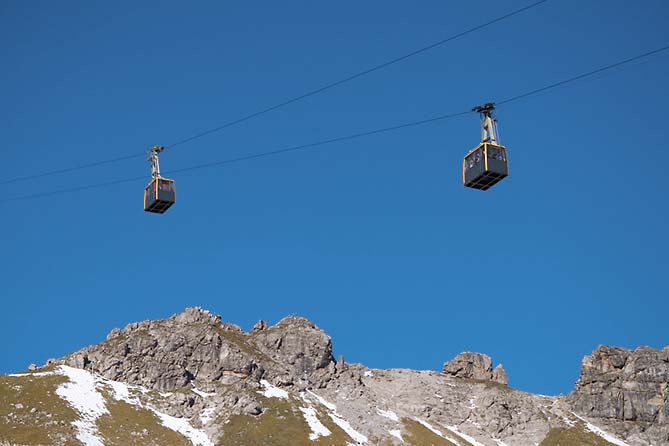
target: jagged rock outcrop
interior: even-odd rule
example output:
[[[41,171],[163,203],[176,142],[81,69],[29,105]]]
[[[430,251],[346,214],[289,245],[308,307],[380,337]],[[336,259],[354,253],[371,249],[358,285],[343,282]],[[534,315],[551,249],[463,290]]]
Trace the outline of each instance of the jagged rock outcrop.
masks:
[[[508,378],[504,368],[502,364],[498,364],[493,371],[491,380],[493,381],[501,384],[508,385]]]
[[[291,316],[283,319],[273,327],[257,331],[249,339],[260,351],[279,363],[288,365],[296,378],[306,378],[317,369],[326,368],[335,362],[332,350],[331,338],[313,323],[305,318]]]
[[[318,369],[325,368],[333,361],[331,339],[311,322],[303,318],[289,317],[282,320],[277,325],[246,333],[236,325],[222,322],[220,317],[198,307],[192,307],[165,320],[133,323],[122,329],[114,329],[103,343],[85,348],[64,358],[61,362],[98,373],[109,379],[126,382],[161,391],[168,391],[184,387],[194,380],[232,384],[250,377],[257,383],[262,378],[270,379],[279,378],[285,383],[303,379]]]
[[[576,384],[576,389],[568,396],[568,402],[575,411],[606,422],[626,422],[619,425],[627,436],[643,438],[661,438],[664,444],[669,444],[669,347],[659,350],[648,347],[640,347],[634,350],[619,347],[601,346],[590,355],[583,358],[580,377]]]
[[[253,325],[252,331],[261,331],[267,329],[269,326],[267,322],[263,320],[260,320]]]
[[[146,321],[111,330],[105,341],[56,360],[49,360],[48,367],[20,375],[0,376],[0,442],[16,439],[22,429],[42,430],[45,440],[38,444],[78,444],[76,435],[98,434],[111,444],[163,445],[168,446],[270,444],[280,446],[307,446],[315,444],[381,446],[393,445],[422,446],[426,444],[479,444],[487,446],[563,445],[648,446],[669,445],[669,348],[660,351],[645,347],[633,351],[615,347],[600,347],[584,359],[576,390],[566,397],[535,395],[508,387],[506,374],[501,364],[493,368],[492,358],[482,353],[464,352],[444,364],[443,372],[400,369],[375,369],[334,359],[331,338],[311,321],[291,315],[272,326],[261,320],[249,332],[195,306],[164,320]],[[187,436],[168,443],[166,429]],[[76,405],[94,401],[97,408],[82,410]],[[108,414],[100,412],[102,405],[110,410]]]
[[[492,364],[492,360],[490,356],[481,353],[471,352],[464,352],[459,354],[452,360],[444,363],[443,369],[443,373],[460,378],[466,378],[493,381],[507,386],[508,380],[505,370],[500,363],[493,371]]]

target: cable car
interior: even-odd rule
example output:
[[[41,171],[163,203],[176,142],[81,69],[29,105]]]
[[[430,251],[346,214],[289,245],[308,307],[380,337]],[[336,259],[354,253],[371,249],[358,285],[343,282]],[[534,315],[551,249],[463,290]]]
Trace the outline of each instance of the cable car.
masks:
[[[481,143],[473,149],[464,157],[462,170],[463,182],[464,186],[485,191],[500,181],[508,175],[508,158],[506,148],[499,143],[499,140],[496,120],[491,116],[496,105],[492,102],[472,109],[481,115],[482,137]]]
[[[158,154],[165,149],[163,146],[154,146],[149,152],[149,157],[148,159],[151,164],[151,170],[152,178],[150,182],[146,187],[144,191],[144,211],[149,212],[163,214],[176,202],[176,192],[175,181],[170,179],[164,178],[160,175],[160,171],[158,159]]]

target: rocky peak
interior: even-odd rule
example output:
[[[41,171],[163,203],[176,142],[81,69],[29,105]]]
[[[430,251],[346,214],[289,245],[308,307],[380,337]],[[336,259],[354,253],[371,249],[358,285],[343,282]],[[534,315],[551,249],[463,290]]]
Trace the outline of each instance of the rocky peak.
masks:
[[[271,327],[253,331],[250,338],[256,348],[276,361],[290,366],[297,374],[299,378],[304,378],[318,369],[325,368],[335,363],[332,348],[331,338],[321,329],[309,320],[301,317],[290,316],[283,319]]]
[[[669,347],[659,350],[648,347],[642,347],[632,350],[620,347],[600,346],[590,355],[584,357],[581,366],[581,373],[574,392],[570,395],[570,401],[583,412],[598,417],[634,421],[658,421],[669,423]]]
[[[221,316],[212,314],[211,312],[200,307],[189,307],[180,313],[174,315],[168,319],[178,324],[184,325],[198,323],[208,324],[213,326],[221,323]]]
[[[285,317],[278,322],[274,327],[302,327],[302,328],[315,330],[325,333],[317,325],[310,320],[306,318],[299,316],[293,315]]]
[[[444,363],[443,369],[443,373],[454,377],[493,381],[507,386],[508,380],[505,370],[500,363],[493,371],[492,364],[492,358],[485,354],[473,352],[462,352],[456,356],[453,360]]]
[[[590,355],[584,357],[581,366],[581,373],[576,385],[576,389],[568,396],[568,400],[573,409],[590,417],[613,421],[627,421],[626,425],[634,435],[641,435],[648,429],[664,431],[659,435],[669,441],[669,347],[660,350],[647,347],[642,347],[632,350],[620,347],[600,346]]]
[[[166,319],[140,322],[112,331],[106,340],[50,363],[77,367],[52,367],[42,372],[0,377],[0,407],[10,397],[15,401],[0,408],[0,446],[11,435],[26,428],[54,427],[54,438],[39,444],[74,444],[73,427],[87,435],[94,430],[116,440],[99,444],[190,444],[184,440],[170,442],[146,436],[162,427],[151,423],[176,417],[181,420],[177,430],[171,421],[163,426],[193,436],[191,444],[311,444],[327,430],[327,445],[366,444],[370,446],[394,444],[419,445],[433,444],[584,445],[627,445],[632,446],[669,445],[669,347],[659,351],[645,346],[632,351],[621,347],[600,347],[584,359],[576,390],[566,398],[534,395],[497,384],[507,384],[506,374],[501,364],[494,368],[491,356],[465,351],[443,365],[443,373],[402,369],[371,369],[360,364],[345,364],[343,357],[334,362],[331,338],[310,320],[291,315],[272,326],[260,320],[249,333],[202,308],[193,307]],[[24,403],[70,396],[75,409],[84,395],[97,395],[116,410],[118,400],[134,406],[133,410],[109,413],[116,426],[107,432],[108,422],[92,424],[88,407],[81,411],[81,419],[73,423],[70,417],[50,422],[38,408],[24,408]],[[54,374],[68,376],[68,387],[54,387]],[[33,393],[28,399],[16,380],[24,380]],[[131,431],[124,442],[118,438],[135,424],[144,428]],[[90,429],[82,432],[81,424],[89,423]],[[35,388],[33,379],[46,380]]]
[[[508,378],[504,368],[502,364],[498,364],[493,371],[491,380],[495,382],[497,382],[501,384],[508,385]]]
[[[170,318],[163,320],[147,320],[139,322],[130,323],[124,329],[115,328],[106,336],[108,341],[122,335],[129,335],[136,332],[143,332],[162,327],[173,326],[183,327],[195,324],[202,324],[211,326],[224,325],[221,321],[221,317],[210,312],[200,307],[189,307],[180,313],[174,314]]]
[[[64,358],[60,362],[99,373],[109,379],[131,383],[162,391],[173,390],[183,387],[196,380],[201,383],[214,382],[244,385],[247,380],[257,383],[261,378],[288,382],[308,380],[311,373],[333,362],[331,340],[324,332],[309,320],[293,316],[285,318],[273,327],[264,326],[249,333],[244,333],[240,327],[234,324],[222,322],[221,317],[199,307],[191,307],[164,320],[152,320],[129,324],[123,329],[114,329],[103,343],[85,348]]]
[[[263,320],[259,320],[253,327],[252,330],[254,332],[258,331],[262,331],[268,328],[269,326],[267,322]]]

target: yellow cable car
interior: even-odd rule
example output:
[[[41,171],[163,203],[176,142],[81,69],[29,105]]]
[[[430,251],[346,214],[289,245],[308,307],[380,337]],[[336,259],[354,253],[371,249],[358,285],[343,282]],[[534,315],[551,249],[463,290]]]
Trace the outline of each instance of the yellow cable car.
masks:
[[[158,154],[165,148],[161,146],[154,146],[149,152],[149,160],[151,164],[151,168],[152,178],[150,182],[146,187],[144,191],[144,211],[163,214],[176,202],[176,189],[174,180],[161,177],[158,159]]]
[[[495,103],[488,103],[482,106],[476,107],[472,110],[480,113],[482,118],[482,142],[464,156],[462,171],[463,182],[464,186],[485,191],[500,181],[508,175],[508,159],[506,147],[499,144],[497,122],[492,117],[492,113]]]

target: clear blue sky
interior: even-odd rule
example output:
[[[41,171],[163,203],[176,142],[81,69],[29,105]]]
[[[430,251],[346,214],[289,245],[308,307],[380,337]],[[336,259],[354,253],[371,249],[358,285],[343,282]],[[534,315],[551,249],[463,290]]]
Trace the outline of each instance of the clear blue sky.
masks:
[[[145,214],[141,195],[149,176],[148,162],[141,158],[0,187],[4,198],[145,175],[147,179],[98,189],[0,204],[0,337],[0,373],[13,372],[101,341],[112,328],[148,318],[165,318],[187,306],[200,305],[247,329],[261,317],[272,323],[289,314],[308,316],[332,336],[336,355],[373,367],[435,369],[462,350],[483,351],[504,364],[513,387],[547,394],[568,393],[578,376],[581,358],[600,344],[667,346],[668,250],[666,113],[669,58],[666,53],[498,109],[502,142],[509,148],[511,176],[486,193],[461,186],[461,157],[480,140],[478,116],[470,116],[322,147],[176,175],[179,202],[165,215]],[[329,4],[314,1],[278,2],[4,2],[0,6],[0,121],[1,125],[0,180],[142,152],[154,144],[166,145],[329,83],[531,3],[527,1],[432,2],[345,1]],[[668,44],[666,1],[551,1],[513,18],[317,96],[165,152],[160,158],[164,173],[189,166],[427,118],[519,94]]]

